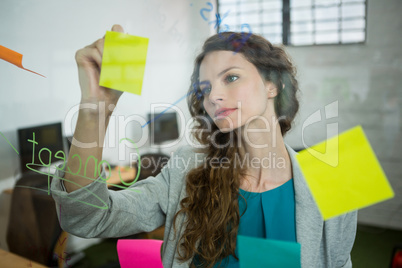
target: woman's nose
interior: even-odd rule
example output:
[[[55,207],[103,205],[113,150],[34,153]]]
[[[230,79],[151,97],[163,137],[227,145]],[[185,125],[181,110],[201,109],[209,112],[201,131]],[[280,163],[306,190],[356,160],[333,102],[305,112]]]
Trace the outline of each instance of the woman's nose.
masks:
[[[223,88],[219,86],[214,86],[216,87],[211,87],[211,89],[210,93],[208,97],[211,102],[214,103],[220,102],[224,100],[226,97],[226,96],[225,92]]]

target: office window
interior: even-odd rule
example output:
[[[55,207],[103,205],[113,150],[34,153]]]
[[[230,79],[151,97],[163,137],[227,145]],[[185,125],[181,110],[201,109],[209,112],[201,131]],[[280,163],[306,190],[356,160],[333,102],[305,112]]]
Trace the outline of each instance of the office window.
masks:
[[[220,30],[242,31],[241,24],[248,24],[253,33],[261,34],[273,43],[281,43],[294,46],[303,45],[339,44],[358,43],[364,43],[366,39],[366,0],[218,0],[218,8],[220,15],[229,12],[220,25]]]

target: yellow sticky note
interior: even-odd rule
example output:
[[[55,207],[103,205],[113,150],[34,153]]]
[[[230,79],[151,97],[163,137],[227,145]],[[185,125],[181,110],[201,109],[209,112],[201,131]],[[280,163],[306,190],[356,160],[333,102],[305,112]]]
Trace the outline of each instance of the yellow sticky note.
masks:
[[[105,38],[99,86],[102,86],[139,95],[141,95],[141,91],[143,82],[145,69],[147,52],[149,39],[117,32],[107,31]]]
[[[394,194],[392,189],[365,135],[361,126],[357,126],[337,136],[302,151],[297,155],[297,159],[312,194],[324,219],[324,220],[392,198]]]

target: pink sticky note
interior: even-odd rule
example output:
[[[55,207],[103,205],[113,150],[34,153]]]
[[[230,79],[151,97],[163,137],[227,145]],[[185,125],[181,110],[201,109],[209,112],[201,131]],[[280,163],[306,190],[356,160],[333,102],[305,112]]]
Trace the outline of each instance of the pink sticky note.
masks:
[[[142,267],[153,268],[163,268],[161,257],[161,246],[163,242],[162,240],[144,239],[120,239],[117,243],[117,250],[120,264],[121,268],[130,268],[134,267],[138,268]]]

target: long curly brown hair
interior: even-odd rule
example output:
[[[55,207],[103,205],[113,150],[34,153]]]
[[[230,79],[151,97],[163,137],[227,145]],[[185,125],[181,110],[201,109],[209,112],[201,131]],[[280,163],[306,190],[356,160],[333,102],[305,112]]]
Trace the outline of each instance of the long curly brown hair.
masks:
[[[191,170],[186,176],[186,187],[187,197],[181,200],[181,210],[175,215],[174,224],[177,216],[181,213],[186,215],[186,228],[179,242],[177,250],[181,261],[185,261],[196,257],[198,266],[210,268],[230,255],[235,257],[236,240],[240,218],[238,202],[240,182],[240,178],[245,175],[245,169],[238,163],[239,159],[235,155],[239,153],[238,130],[222,133],[205,111],[203,107],[203,96],[198,85],[200,65],[206,55],[214,51],[232,51],[236,53],[240,53],[257,68],[261,76],[267,81],[274,83],[278,89],[278,93],[274,100],[275,111],[280,125],[282,135],[289,131],[293,120],[299,108],[299,104],[297,99],[298,85],[296,78],[296,69],[282,47],[273,45],[261,36],[252,34],[246,37],[244,33],[224,32],[213,36],[207,39],[203,46],[202,52],[196,58],[187,100],[190,112],[195,122],[193,133],[196,140],[205,147],[201,150],[205,155],[207,159],[230,159],[223,169],[210,165],[202,165]],[[230,141],[230,146],[221,146],[217,148],[216,144],[226,144]]]

